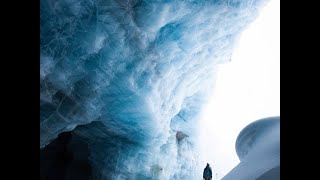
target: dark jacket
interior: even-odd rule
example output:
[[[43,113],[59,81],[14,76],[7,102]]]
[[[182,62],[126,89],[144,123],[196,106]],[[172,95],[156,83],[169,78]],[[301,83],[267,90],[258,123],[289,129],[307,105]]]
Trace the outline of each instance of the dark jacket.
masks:
[[[212,172],[211,167],[207,165],[205,169],[204,170],[203,174],[203,178],[207,178],[212,177]]]

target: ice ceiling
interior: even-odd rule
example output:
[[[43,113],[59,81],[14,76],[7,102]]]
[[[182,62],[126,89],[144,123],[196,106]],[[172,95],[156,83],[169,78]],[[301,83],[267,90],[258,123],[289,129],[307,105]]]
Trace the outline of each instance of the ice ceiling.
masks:
[[[71,157],[68,161],[86,161],[91,168],[90,179],[196,179],[201,176],[202,166],[198,166],[197,142],[199,127],[197,118],[202,106],[214,84],[215,65],[229,61],[235,41],[247,25],[255,19],[259,10],[267,1],[261,0],[113,0],[40,0],[40,147],[42,151],[42,177],[48,176],[46,171],[54,171],[52,167],[53,161],[49,158],[57,147],[64,149],[59,151],[68,152]],[[76,164],[61,173],[71,177],[75,172]],[[55,139],[62,136],[63,132],[69,132],[67,140]]]

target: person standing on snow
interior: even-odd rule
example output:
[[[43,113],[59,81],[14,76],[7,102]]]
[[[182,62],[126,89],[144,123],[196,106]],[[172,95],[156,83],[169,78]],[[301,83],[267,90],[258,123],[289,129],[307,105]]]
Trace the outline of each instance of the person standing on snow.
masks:
[[[206,180],[212,180],[212,171],[210,166],[208,162],[204,170],[203,175],[203,179]]]

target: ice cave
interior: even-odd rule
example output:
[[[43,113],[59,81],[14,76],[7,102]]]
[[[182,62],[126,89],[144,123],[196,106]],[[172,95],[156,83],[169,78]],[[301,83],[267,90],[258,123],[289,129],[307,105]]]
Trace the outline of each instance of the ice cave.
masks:
[[[217,65],[229,61],[235,44],[240,34],[258,15],[260,10],[269,1],[265,0],[40,0],[40,179],[81,179],[104,180],[142,180],[146,179],[173,180],[192,180],[201,178],[203,167],[198,160],[198,116],[204,103],[214,87],[214,79]]]

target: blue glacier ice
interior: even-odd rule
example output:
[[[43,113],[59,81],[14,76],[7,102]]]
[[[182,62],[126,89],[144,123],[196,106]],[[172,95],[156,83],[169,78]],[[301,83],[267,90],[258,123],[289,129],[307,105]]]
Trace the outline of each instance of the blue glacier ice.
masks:
[[[260,9],[266,4],[266,0],[127,0],[40,0],[40,148],[45,148],[63,132],[72,132],[72,142],[84,142],[89,152],[88,159],[92,168],[91,179],[131,179],[196,179],[201,177],[202,165],[199,166],[197,148],[199,125],[198,119],[202,106],[213,87],[217,64],[229,61],[234,46],[240,34],[256,17]],[[81,152],[78,147],[72,144],[67,146]]]

